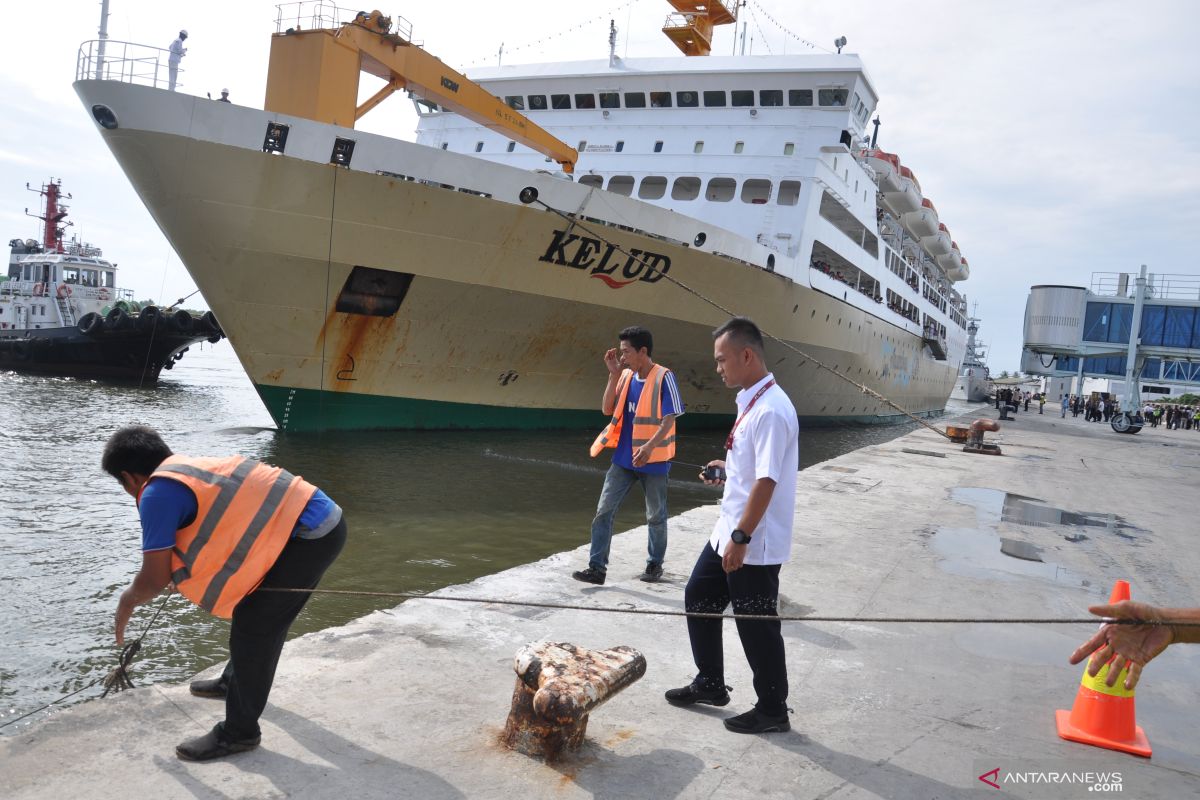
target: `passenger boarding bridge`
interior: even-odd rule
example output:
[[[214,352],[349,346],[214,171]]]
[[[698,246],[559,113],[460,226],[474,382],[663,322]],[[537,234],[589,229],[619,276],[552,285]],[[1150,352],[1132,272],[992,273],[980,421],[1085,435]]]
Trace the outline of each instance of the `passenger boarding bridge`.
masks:
[[[1125,273],[1094,273],[1091,288],[1045,285],[1031,287],[1025,314],[1022,371],[1031,374],[1079,378],[1080,387],[1084,377],[1123,378],[1126,388],[1119,415],[1113,416],[1112,427],[1119,432],[1136,433],[1142,427],[1140,394],[1145,383],[1200,384],[1200,275],[1147,275],[1145,265],[1138,276]]]

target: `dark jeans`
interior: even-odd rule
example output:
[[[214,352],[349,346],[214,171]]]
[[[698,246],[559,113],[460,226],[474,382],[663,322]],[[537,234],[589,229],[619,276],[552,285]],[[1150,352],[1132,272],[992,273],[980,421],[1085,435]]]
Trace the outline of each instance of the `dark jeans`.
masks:
[[[706,542],[693,570],[685,591],[685,609],[690,612],[721,613],[732,600],[734,614],[776,615],[780,565],[746,565],[731,573],[724,573],[721,556]],[[754,708],[765,714],[776,716],[785,714],[788,691],[784,644],[779,621],[739,620],[736,624],[745,655],[753,673],[753,684],[758,700]],[[696,682],[708,686],[724,686],[722,620],[688,618],[688,629],[694,660],[698,670]]]
[[[259,589],[246,596],[234,609],[230,637],[230,659],[223,676],[228,685],[224,728],[226,735],[235,740],[252,738],[260,734],[258,721],[266,705],[281,652],[290,626],[310,597],[309,593],[260,591],[267,587],[314,589],[326,570],[338,556],[346,540],[347,527],[344,519],[324,537],[313,540],[291,539],[265,577]]]

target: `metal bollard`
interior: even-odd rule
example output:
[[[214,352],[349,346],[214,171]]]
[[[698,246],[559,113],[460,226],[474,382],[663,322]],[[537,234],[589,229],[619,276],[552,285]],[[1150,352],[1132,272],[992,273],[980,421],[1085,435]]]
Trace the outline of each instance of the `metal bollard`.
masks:
[[[996,421],[985,418],[979,418],[972,423],[969,429],[969,436],[966,444],[963,448],[964,452],[979,454],[1001,455],[1002,451],[999,446],[984,442],[984,431],[999,431],[1000,427]]]
[[[584,739],[589,714],[600,705],[643,676],[647,667],[644,656],[630,647],[620,646],[598,651],[587,650],[572,644],[540,642],[527,645],[516,653],[514,668],[517,678],[502,741],[506,746],[524,754],[542,758],[548,762],[558,759],[563,753],[578,750]]]

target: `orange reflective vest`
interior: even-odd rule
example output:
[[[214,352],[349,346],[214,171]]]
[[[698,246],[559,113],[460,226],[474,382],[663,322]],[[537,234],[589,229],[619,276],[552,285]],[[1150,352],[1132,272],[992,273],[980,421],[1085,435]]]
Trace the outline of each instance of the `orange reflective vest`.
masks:
[[[661,401],[662,383],[669,370],[656,363],[647,376],[635,410],[631,441],[634,450],[648,443],[662,424]],[[593,458],[606,448],[615,448],[618,444],[624,422],[629,385],[633,375],[632,370],[626,369],[621,373],[616,392],[616,403],[611,421],[593,442],[590,452]],[[652,451],[647,463],[659,463],[671,460],[675,454],[676,432],[672,431]]]
[[[316,487],[278,467],[240,457],[218,458],[195,458],[173,455],[160,465],[150,478],[167,478],[186,485],[195,495],[198,507],[194,522],[178,531],[172,554],[172,578],[179,592],[205,610],[218,617],[230,618],[239,601],[256,589],[279,556]]]

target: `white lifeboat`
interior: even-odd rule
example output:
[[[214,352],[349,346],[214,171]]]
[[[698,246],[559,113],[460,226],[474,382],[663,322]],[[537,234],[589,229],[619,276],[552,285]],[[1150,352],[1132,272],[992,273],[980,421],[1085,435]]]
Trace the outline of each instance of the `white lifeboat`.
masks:
[[[866,163],[877,175],[879,191],[884,192],[897,192],[901,191],[900,159],[897,155],[878,150],[864,150],[863,157]]]
[[[959,268],[949,271],[946,276],[953,281],[961,281],[969,279],[969,265],[966,259],[961,258]]]
[[[900,187],[898,191],[883,193],[885,201],[899,214],[919,211],[921,207],[921,195],[920,188],[911,170],[906,167],[900,166]]]
[[[928,199],[924,199],[920,209],[903,215],[902,222],[907,230],[915,237],[919,239],[935,236],[938,232],[939,221],[935,207]]]
[[[948,254],[937,256],[937,263],[948,275],[952,271],[957,270],[961,267],[962,255],[957,243],[952,241],[950,250]]]
[[[934,235],[922,238],[921,243],[928,253],[936,259],[951,252],[952,241],[948,231],[945,225],[939,223],[937,232]]]

